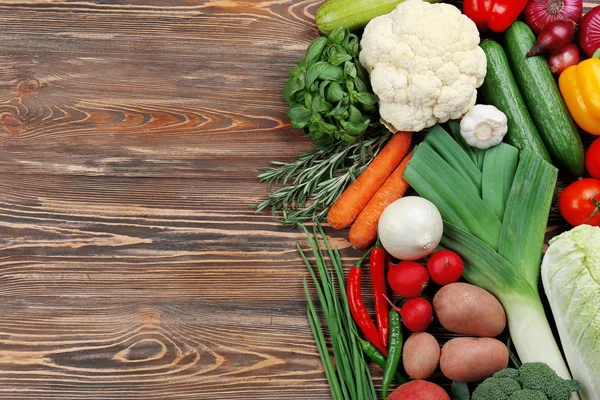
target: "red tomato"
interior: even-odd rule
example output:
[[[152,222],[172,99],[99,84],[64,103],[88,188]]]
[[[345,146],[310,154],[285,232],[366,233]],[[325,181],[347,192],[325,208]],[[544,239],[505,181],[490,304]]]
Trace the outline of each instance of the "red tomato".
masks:
[[[570,224],[574,226],[585,224],[596,226],[600,226],[600,180],[590,178],[586,178],[575,182],[567,187],[561,194],[558,202],[559,210],[564,219]]]
[[[445,390],[436,384],[422,380],[412,380],[400,386],[389,396],[387,400],[450,400],[449,396]]]
[[[400,312],[403,324],[405,325],[407,329],[413,332],[422,332],[427,329],[433,319],[433,309],[431,304],[426,300],[422,298],[415,298],[407,301],[401,308]]]
[[[589,173],[593,178],[600,179],[600,138],[597,138],[592,144],[589,148],[586,154],[586,167]]]
[[[418,263],[413,261],[403,261],[395,265],[391,263],[387,276],[389,285],[395,293],[406,298],[414,298],[420,296],[423,291],[427,286],[429,281],[429,276],[425,267]]]
[[[449,250],[440,250],[432,255],[428,260],[427,267],[430,277],[434,282],[440,285],[446,285],[458,281],[462,275],[464,268],[463,262],[460,256],[454,252]]]

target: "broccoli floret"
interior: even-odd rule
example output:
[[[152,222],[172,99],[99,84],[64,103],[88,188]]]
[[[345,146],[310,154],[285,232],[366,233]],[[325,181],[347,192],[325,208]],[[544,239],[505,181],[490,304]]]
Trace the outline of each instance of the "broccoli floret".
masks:
[[[524,389],[529,389],[544,393],[549,400],[569,400],[571,396],[571,389],[566,380],[558,376],[554,370],[544,363],[539,362],[523,364],[519,370],[519,375],[516,379],[520,382]]]
[[[507,400],[514,391],[522,389],[520,383],[513,378],[499,378],[493,377],[487,379],[476,388],[472,396],[472,400]]]
[[[473,393],[472,400],[569,400],[572,392],[571,388],[567,381],[558,376],[547,364],[539,363],[527,363],[522,365],[518,370],[509,368],[499,371],[479,385]]]
[[[548,398],[542,393],[538,391],[529,389],[523,389],[515,392],[507,399],[510,400],[548,400]]]
[[[507,368],[497,372],[492,376],[495,378],[509,378],[516,379],[519,374],[519,370],[512,368]]]

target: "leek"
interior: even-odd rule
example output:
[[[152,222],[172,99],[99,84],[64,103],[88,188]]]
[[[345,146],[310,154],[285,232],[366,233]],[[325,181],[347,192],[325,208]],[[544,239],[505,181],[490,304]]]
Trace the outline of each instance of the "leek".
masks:
[[[557,177],[557,169],[527,149],[523,150],[517,160],[518,149],[506,144],[483,151],[469,150],[457,139],[461,151],[459,160],[447,161],[448,156],[440,147],[451,136],[438,127],[429,134],[424,143],[417,146],[404,174],[404,178],[420,195],[436,204],[444,220],[445,227],[441,245],[462,255],[465,265],[464,277],[470,282],[485,289],[496,296],[504,306],[512,339],[522,362],[543,362],[549,365],[563,378],[571,379],[545,314],[538,291],[538,280],[544,236]],[[473,191],[471,163],[482,171],[480,192]],[[457,124],[451,124],[451,128],[456,137]],[[483,220],[486,224],[487,232],[482,231]],[[452,149],[452,157],[457,158],[456,151]]]
[[[514,147],[504,144],[488,149],[483,163],[482,178],[482,198],[485,202],[501,221],[504,217],[506,201],[507,201],[517,168],[518,156],[518,150]]]

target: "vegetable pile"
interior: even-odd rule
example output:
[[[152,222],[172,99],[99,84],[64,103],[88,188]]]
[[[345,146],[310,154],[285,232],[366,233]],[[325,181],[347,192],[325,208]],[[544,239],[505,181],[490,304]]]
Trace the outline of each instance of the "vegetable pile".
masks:
[[[269,184],[269,198],[256,206],[257,212],[268,208],[282,222],[305,232],[312,256],[298,243],[298,250],[311,278],[304,280],[308,318],[333,399],[449,400],[572,400],[600,399],[600,187],[600,137],[592,142],[592,135],[600,135],[600,6],[584,14],[582,0],[464,0],[461,8],[435,0],[327,0],[316,13],[316,25],[323,34],[311,43],[283,90],[292,127],[302,129],[315,146],[291,162],[275,162],[258,177]],[[347,236],[349,244],[363,252],[351,268],[344,270],[341,252],[330,244],[321,221]],[[554,208],[565,219],[560,231],[571,225],[575,228],[552,239],[544,254],[550,211]],[[557,186],[559,174],[572,182],[566,187]],[[370,279],[372,291],[364,290],[363,279]],[[451,338],[431,334],[442,328]]]

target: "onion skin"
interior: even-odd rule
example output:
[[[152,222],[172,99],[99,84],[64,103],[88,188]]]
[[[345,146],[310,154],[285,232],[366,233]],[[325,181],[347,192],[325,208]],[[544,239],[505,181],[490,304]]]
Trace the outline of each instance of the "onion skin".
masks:
[[[572,42],[575,32],[576,25],[574,21],[558,20],[545,25],[538,36],[536,44],[532,48],[527,54],[528,57],[535,56],[547,53],[553,54],[559,52],[566,47]]]
[[[588,12],[583,18],[579,31],[579,44],[584,53],[589,57],[592,57],[595,51],[600,48],[600,7],[597,6]]]
[[[569,67],[578,64],[580,60],[579,47],[575,44],[571,44],[558,53],[551,55],[548,59],[548,63],[553,74],[558,76],[565,70]]]
[[[578,24],[581,20],[583,11],[583,0],[529,0],[526,6],[523,14],[526,22],[535,34],[539,34],[543,27],[548,23],[559,20],[571,20]]]

